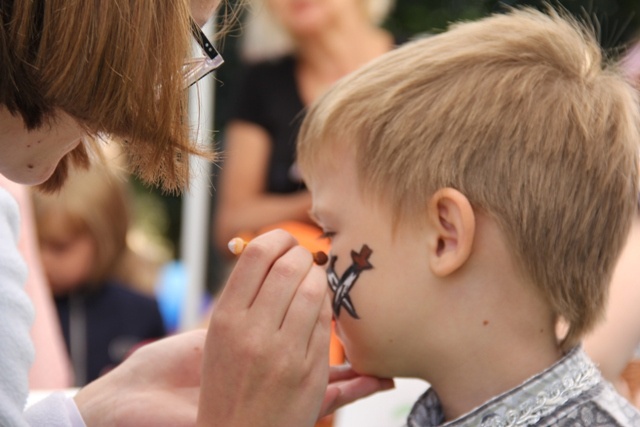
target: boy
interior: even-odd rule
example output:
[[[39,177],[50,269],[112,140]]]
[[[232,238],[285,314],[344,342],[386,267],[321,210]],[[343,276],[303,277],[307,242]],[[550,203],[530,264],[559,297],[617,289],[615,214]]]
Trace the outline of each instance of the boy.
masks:
[[[635,213],[638,190],[639,116],[635,92],[616,72],[602,66],[599,47],[588,31],[552,12],[548,16],[530,9],[458,25],[441,35],[407,44],[341,81],[308,112],[298,143],[299,164],[313,197],[313,215],[333,242],[328,273],[338,331],[352,366],[359,373],[382,377],[420,377],[432,385],[413,407],[408,426],[456,425],[473,426],[640,425],[640,414],[605,383],[578,343],[602,316],[609,279]],[[558,341],[554,328],[561,318],[568,324],[568,332]]]

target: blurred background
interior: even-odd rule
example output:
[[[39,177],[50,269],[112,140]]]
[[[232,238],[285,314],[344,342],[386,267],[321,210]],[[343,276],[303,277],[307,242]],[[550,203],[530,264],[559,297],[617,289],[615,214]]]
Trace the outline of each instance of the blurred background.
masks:
[[[640,2],[636,0],[567,0],[552,2],[533,0],[397,0],[395,6],[382,26],[399,38],[406,40],[426,34],[436,34],[445,30],[451,22],[476,19],[491,13],[504,11],[507,7],[527,5],[543,9],[547,4],[558,5],[577,17],[590,23],[595,28],[602,46],[608,55],[614,58],[622,54],[629,45],[640,37]],[[135,195],[134,223],[131,241],[134,246],[162,264],[181,259],[180,246],[183,197],[163,194],[157,189],[145,187],[134,179],[132,184]],[[216,150],[223,153],[210,170],[211,188],[211,217],[215,215],[217,179],[224,164],[224,136],[222,130],[227,120],[234,97],[237,93],[242,67],[239,57],[239,41],[243,34],[243,27],[238,24],[232,27],[224,38],[215,41],[226,62],[217,72],[215,85],[215,114],[214,121]],[[209,248],[207,277],[205,287],[211,293],[215,293],[223,283],[226,276],[224,256],[211,244]],[[237,11],[238,0],[229,0],[228,11]],[[212,236],[211,229],[202,232]]]

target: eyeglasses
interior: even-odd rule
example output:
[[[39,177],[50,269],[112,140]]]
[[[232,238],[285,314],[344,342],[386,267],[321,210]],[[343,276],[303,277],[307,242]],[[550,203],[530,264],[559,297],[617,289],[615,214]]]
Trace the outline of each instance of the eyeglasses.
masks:
[[[222,57],[205,35],[198,25],[193,20],[191,23],[191,31],[193,36],[206,55],[202,57],[193,58],[186,60],[183,66],[183,74],[186,88],[191,86],[221,66],[224,62]]]

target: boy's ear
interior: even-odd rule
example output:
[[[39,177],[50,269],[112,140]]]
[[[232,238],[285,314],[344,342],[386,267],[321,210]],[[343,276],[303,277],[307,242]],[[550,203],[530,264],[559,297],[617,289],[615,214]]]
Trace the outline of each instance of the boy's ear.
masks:
[[[437,277],[444,277],[454,272],[462,266],[470,256],[474,239],[476,222],[474,211],[467,197],[457,190],[452,188],[444,188],[437,191],[431,198],[428,205],[428,218],[431,229],[429,237],[429,249],[430,253],[429,264],[432,271]]]

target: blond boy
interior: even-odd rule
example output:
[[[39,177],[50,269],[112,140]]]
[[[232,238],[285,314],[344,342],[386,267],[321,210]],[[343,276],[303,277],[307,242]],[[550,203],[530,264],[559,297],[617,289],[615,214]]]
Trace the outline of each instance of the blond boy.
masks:
[[[603,67],[600,49],[589,31],[555,13],[521,10],[455,26],[442,35],[406,44],[341,81],[308,112],[299,140],[299,162],[313,199],[313,215],[333,241],[328,274],[339,333],[351,364],[357,372],[382,377],[420,377],[432,385],[415,405],[408,420],[408,426],[454,425],[463,426],[640,425],[640,414],[612,390],[578,344],[602,316],[609,279],[629,229],[637,203],[639,120],[636,94],[612,67]],[[560,318],[570,325],[564,339],[556,339],[555,326]]]

